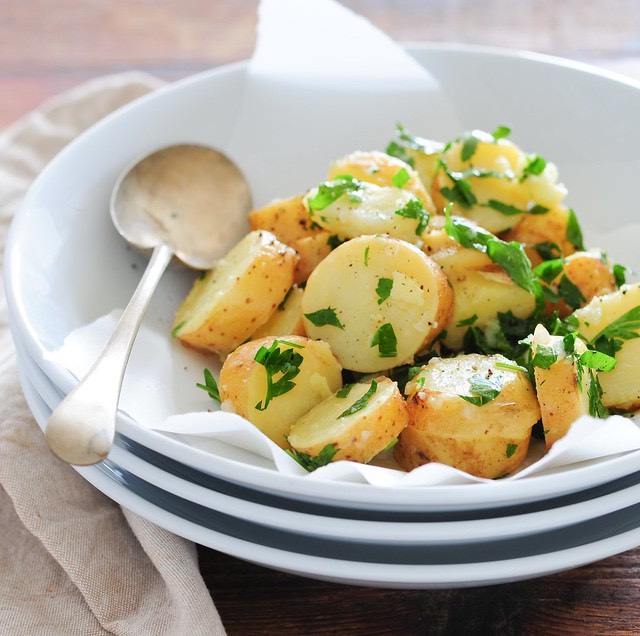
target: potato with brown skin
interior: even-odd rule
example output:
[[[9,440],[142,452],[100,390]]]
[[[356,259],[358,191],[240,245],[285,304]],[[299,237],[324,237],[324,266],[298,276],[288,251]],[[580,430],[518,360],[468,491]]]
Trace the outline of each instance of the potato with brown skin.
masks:
[[[452,466],[476,476],[490,479],[503,476],[514,470],[525,458],[529,445],[532,427],[541,416],[534,390],[524,372],[511,369],[516,364],[500,355],[484,356],[477,354],[468,354],[450,358],[433,358],[407,385],[405,390],[409,415],[409,425],[404,429],[394,450],[395,458],[403,469],[410,470],[428,462],[438,462]]]
[[[303,194],[289,198],[276,200],[261,208],[249,212],[249,222],[252,230],[265,230],[271,232],[282,242],[293,247],[295,242],[300,239],[314,234],[320,230],[313,223],[303,202]]]
[[[379,151],[357,151],[333,162],[330,167],[327,178],[331,180],[343,175],[349,175],[359,180],[385,187],[395,186],[394,180],[400,171],[406,171],[407,179],[401,188],[410,192],[420,199],[429,213],[435,213],[435,207],[418,173],[408,164],[400,159]]]
[[[176,312],[172,334],[181,342],[191,347],[224,356],[250,337],[274,313],[293,283],[293,276],[298,257],[295,251],[281,242],[271,233],[264,231],[253,231],[241,240],[213,269],[195,281],[191,290]]]
[[[288,439],[291,446],[297,450],[315,457],[329,444],[338,449],[332,461],[345,460],[366,463],[390,445],[408,423],[408,416],[406,404],[395,382],[385,377],[380,377],[370,382],[362,382],[351,385],[317,405],[293,424]]]
[[[247,419],[283,449],[288,447],[285,437],[289,432],[291,425],[314,406],[339,390],[342,385],[342,368],[326,343],[292,335],[287,337],[278,338],[270,337],[252,341],[242,345],[227,357],[222,367],[219,378],[219,389],[223,410],[233,412]],[[284,380],[293,384],[279,395],[276,383],[283,379],[282,369],[286,369],[285,362],[290,362],[298,369],[298,373]],[[269,349],[273,357],[264,359]],[[280,365],[273,362],[274,358],[280,358]]]
[[[545,311],[549,315],[556,310],[560,317],[566,317],[576,309],[585,305],[594,297],[615,291],[617,287],[611,268],[600,252],[591,252],[579,251],[564,259],[562,272],[548,284],[549,288],[561,297],[555,302],[547,301]],[[563,287],[566,283],[565,278],[572,284],[572,292],[567,297],[563,297]],[[576,294],[574,287],[578,290]]]
[[[615,352],[616,365],[613,370],[599,374],[599,379],[603,392],[602,401],[605,407],[632,411],[640,408],[640,328],[627,322],[624,331],[629,335],[636,333],[639,337],[623,339],[618,335],[613,337],[619,341],[620,349]],[[578,322],[578,330],[581,336],[589,342],[594,342],[602,335],[606,336],[611,324],[634,311],[637,317],[640,313],[640,282],[635,284],[624,285],[618,290],[609,294],[594,297],[590,303],[573,313]]]
[[[589,413],[589,399],[588,395],[589,385],[587,374],[579,368],[579,363],[575,356],[567,353],[565,349],[562,336],[551,336],[543,325],[538,325],[533,333],[532,348],[533,360],[536,361],[536,354],[550,359],[555,356],[556,360],[547,367],[547,363],[534,365],[535,384],[541,415],[546,447],[550,449],[554,443],[566,435],[572,423],[581,416]],[[587,349],[586,344],[580,338],[575,339],[575,352],[579,355]]]

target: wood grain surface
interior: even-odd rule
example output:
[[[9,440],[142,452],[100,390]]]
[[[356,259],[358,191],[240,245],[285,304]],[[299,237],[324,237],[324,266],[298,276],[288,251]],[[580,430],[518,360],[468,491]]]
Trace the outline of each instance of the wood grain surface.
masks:
[[[480,588],[445,590],[392,590],[336,585],[276,572],[200,547],[199,554],[202,573],[230,636],[331,634],[372,636],[380,634],[492,634],[499,635],[640,634],[640,550],[633,550],[575,570],[534,580]],[[257,0],[0,0],[0,129],[47,98],[91,78],[124,70],[139,69],[169,80],[250,56],[255,42]],[[640,79],[640,1],[631,0],[344,0],[344,4],[372,21],[398,41],[457,41],[513,48],[524,48],[590,62]]]

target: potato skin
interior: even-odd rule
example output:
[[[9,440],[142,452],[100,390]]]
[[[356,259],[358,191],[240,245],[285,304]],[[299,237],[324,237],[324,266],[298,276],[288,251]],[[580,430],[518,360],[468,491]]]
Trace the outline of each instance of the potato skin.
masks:
[[[401,467],[408,470],[432,461],[444,463],[479,477],[496,478],[513,471],[526,456],[531,436],[531,427],[539,420],[540,412],[533,388],[524,373],[495,367],[497,362],[514,364],[501,355],[485,356],[477,354],[469,354],[445,359],[433,358],[405,388],[410,423],[401,434],[393,454]],[[479,373],[500,382],[502,389],[495,399],[481,406],[470,404],[460,395],[470,395],[470,378]]]
[[[640,337],[632,339],[624,340],[620,349],[615,356],[617,362],[615,368],[611,371],[599,374],[599,380],[603,390],[602,403],[609,408],[613,407],[630,411],[640,408]],[[640,305],[640,283],[624,285],[616,292],[595,297],[584,307],[573,313],[578,320],[578,331],[585,340],[590,341],[596,338],[603,329],[624,314]]]
[[[566,435],[572,423],[581,416],[589,413],[588,384],[586,374],[581,384],[578,379],[579,372],[576,360],[567,356],[564,349],[562,336],[551,336],[542,325],[538,325],[533,333],[532,352],[535,356],[539,346],[551,347],[558,356],[557,361],[548,368],[534,367],[535,384],[541,415],[546,447],[550,449],[554,443]],[[581,339],[576,338],[575,345],[576,353],[580,354],[588,348]]]
[[[191,347],[224,356],[250,337],[252,333],[269,319],[292,285],[297,256],[295,251],[281,242],[271,233],[264,231],[250,232],[211,270],[203,277],[196,280],[190,292],[178,308],[174,319],[173,334],[180,342]]]
[[[314,234],[319,231],[314,225],[303,202],[303,194],[289,198],[276,200],[261,208],[249,212],[249,222],[252,230],[265,230],[271,232],[282,242],[290,246],[300,239]]]
[[[340,389],[342,385],[342,368],[326,343],[309,339],[305,337],[292,335],[281,338],[268,337],[243,344],[227,357],[220,372],[219,387],[223,409],[237,413],[251,422],[274,442],[283,448],[288,447],[285,437],[294,422],[314,406]],[[254,360],[261,346],[270,347],[277,340],[281,351],[292,348],[303,357],[299,373],[293,380],[295,386],[289,391],[272,399],[264,411],[255,407],[265,400],[267,388],[267,373],[265,367]]]
[[[395,382],[384,376],[375,379],[376,391],[364,409],[342,418],[338,417],[371,388],[371,382],[355,383],[345,398],[331,396],[313,408],[294,423],[288,438],[290,445],[295,449],[316,457],[325,446],[332,443],[338,450],[332,461],[345,460],[366,463],[392,443],[408,423],[408,414],[406,404]]]
[[[428,346],[446,326],[452,307],[452,293],[446,278],[437,265],[417,248],[403,241],[383,236],[362,236],[344,243],[331,252],[316,268],[307,281],[302,302],[305,330],[310,337],[327,341],[344,368],[365,373],[376,373],[411,360],[415,354]],[[375,335],[385,325],[391,325],[397,340],[397,354],[386,355],[373,343]],[[311,320],[316,312],[331,309],[341,325],[319,324]],[[390,293],[386,299],[379,298],[377,288],[383,278],[393,283]]]

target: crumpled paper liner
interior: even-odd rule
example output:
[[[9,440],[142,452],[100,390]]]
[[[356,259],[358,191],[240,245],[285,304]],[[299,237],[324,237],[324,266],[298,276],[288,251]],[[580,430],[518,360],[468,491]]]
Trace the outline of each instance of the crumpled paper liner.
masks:
[[[250,66],[244,97],[228,149],[230,155],[241,158],[257,204],[303,191],[322,180],[328,160],[357,149],[383,148],[389,137],[389,113],[395,113],[399,121],[425,134],[418,122],[437,122],[438,133],[443,139],[461,132],[446,98],[435,79],[393,42],[362,19],[330,0],[269,0],[261,3],[259,40]],[[195,388],[205,367],[218,368],[212,358],[187,350],[170,340],[164,324],[144,324],[135,343],[119,407],[142,426],[182,437],[188,444],[233,458],[233,448],[267,460],[275,470],[317,480],[365,481],[379,486],[457,484],[487,481],[439,464],[428,464],[407,474],[399,471],[387,457],[378,458],[379,466],[337,462],[308,474],[296,462],[241,417],[218,411],[204,392]],[[573,464],[586,462],[640,449],[640,431],[634,421],[616,415],[604,421],[585,417],[576,422],[568,435],[546,455],[540,444],[533,443],[527,461],[510,479],[521,479]],[[119,312],[115,311],[70,334],[63,347],[49,357],[78,377],[83,377],[115,326]],[[599,236],[598,243],[624,262],[634,266],[638,261],[630,237],[638,236],[637,228],[618,228],[610,238]],[[293,131],[295,138],[279,144],[279,131]]]

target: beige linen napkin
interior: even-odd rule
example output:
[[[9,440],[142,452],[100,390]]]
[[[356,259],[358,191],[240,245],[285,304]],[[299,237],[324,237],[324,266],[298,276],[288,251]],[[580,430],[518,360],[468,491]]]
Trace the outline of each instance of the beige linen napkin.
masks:
[[[4,289],[0,278],[0,463],[0,634],[92,635],[97,634],[154,635],[159,634],[225,634],[220,618],[201,577],[194,545],[148,522],[111,501],[48,451],[38,426],[30,414],[18,383],[15,353],[9,331]],[[4,244],[11,219],[31,181],[57,151],[87,127],[122,104],[159,86],[160,81],[140,73],[128,73],[94,80],[47,103],[12,126],[0,138],[0,257],[4,258]]]

